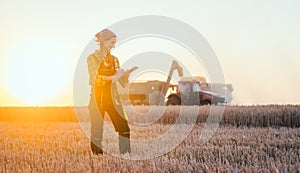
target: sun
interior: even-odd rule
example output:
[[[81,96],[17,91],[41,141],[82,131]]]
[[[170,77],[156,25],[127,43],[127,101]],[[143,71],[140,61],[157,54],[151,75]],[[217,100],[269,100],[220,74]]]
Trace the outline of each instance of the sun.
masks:
[[[66,92],[66,87],[69,80],[64,69],[64,58],[56,55],[52,52],[47,49],[40,47],[26,47],[13,53],[6,61],[4,65],[3,74],[3,82],[5,90],[8,91],[11,96],[28,105],[46,105],[53,100],[59,97]]]

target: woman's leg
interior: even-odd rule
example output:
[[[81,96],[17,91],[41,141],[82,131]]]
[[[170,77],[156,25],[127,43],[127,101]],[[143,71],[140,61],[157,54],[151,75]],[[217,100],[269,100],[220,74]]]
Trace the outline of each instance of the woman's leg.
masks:
[[[89,109],[89,114],[91,126],[91,130],[90,145],[91,148],[93,153],[96,154],[101,154],[103,153],[102,149],[102,145],[103,131],[103,119],[104,113],[101,114],[98,109],[93,93],[91,93],[90,98],[88,109]]]
[[[110,104],[108,105],[106,110],[110,117],[110,119],[111,119],[115,129],[119,134],[119,149],[121,154],[128,152],[130,153],[131,152],[130,141],[130,129],[128,125],[128,123],[124,116],[123,108],[122,110],[122,105],[118,105]]]

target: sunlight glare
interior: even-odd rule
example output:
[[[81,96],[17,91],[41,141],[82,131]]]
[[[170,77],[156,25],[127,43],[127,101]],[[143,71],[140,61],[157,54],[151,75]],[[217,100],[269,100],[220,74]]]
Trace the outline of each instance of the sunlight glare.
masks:
[[[58,56],[50,49],[44,47],[36,46],[32,46],[30,47],[26,47],[23,49],[18,49],[18,51],[13,53],[7,60],[3,69],[4,73],[4,86],[6,91],[11,95],[17,99],[24,102],[29,105],[39,105],[44,104],[60,96],[66,92],[67,88],[67,84],[69,81],[66,70],[65,71],[64,57]]]

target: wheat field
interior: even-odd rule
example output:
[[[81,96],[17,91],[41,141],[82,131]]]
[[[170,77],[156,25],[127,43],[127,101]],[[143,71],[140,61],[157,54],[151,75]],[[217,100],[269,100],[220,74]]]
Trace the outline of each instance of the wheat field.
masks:
[[[300,172],[300,129],[298,125],[285,117],[281,117],[274,120],[274,117],[282,115],[280,113],[288,115],[292,120],[299,121],[299,107],[288,106],[281,109],[273,108],[272,105],[270,110],[241,107],[226,108],[223,119],[218,129],[205,145],[198,145],[197,140],[203,130],[205,118],[199,117],[191,133],[186,137],[184,141],[171,151],[161,156],[146,160],[131,160],[113,156],[109,154],[105,154],[100,156],[92,155],[89,149],[89,140],[78,123],[74,122],[40,122],[0,121],[0,172],[120,172]],[[172,124],[177,115],[178,107],[171,107],[165,115],[146,128],[130,123],[132,133],[130,137],[134,140],[141,140],[155,138],[165,133]],[[116,149],[117,139],[104,129],[105,133],[103,143],[107,151]],[[139,151],[133,146],[131,155],[140,155]],[[149,109],[140,107],[136,109],[140,112],[147,112]],[[162,148],[167,147],[167,143],[161,143],[157,147]],[[185,124],[175,124],[181,128],[184,128]],[[111,123],[109,120],[104,123],[111,127]],[[248,113],[255,116],[249,119]],[[269,122],[264,118],[260,117],[269,117]],[[132,115],[131,120],[133,121],[135,115]],[[227,122],[231,119],[231,123]],[[141,153],[146,155],[149,153]]]

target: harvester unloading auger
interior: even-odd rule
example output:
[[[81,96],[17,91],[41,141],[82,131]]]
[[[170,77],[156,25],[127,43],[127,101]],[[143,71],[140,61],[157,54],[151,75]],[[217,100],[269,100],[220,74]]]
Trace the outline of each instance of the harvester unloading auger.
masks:
[[[141,81],[132,82],[124,88],[120,87],[119,90],[120,97],[124,104],[143,105],[194,105],[215,104],[219,104],[230,103],[232,96],[231,94],[233,90],[231,84],[207,83],[204,77],[200,76],[183,77],[183,70],[181,66],[176,62],[178,61],[173,60],[166,82],[160,81],[159,80]],[[175,70],[177,70],[180,79],[177,85],[172,84],[170,83]],[[225,96],[218,94],[220,93],[225,93]],[[171,93],[166,97],[168,91]],[[211,92],[213,87],[215,92]]]
[[[166,94],[170,87],[170,84],[174,71],[177,70],[178,74],[179,77],[183,77],[183,70],[181,66],[176,62],[178,61],[173,60],[169,73],[167,79],[166,83],[162,86],[161,93],[165,98]],[[160,104],[162,104],[161,102]]]

